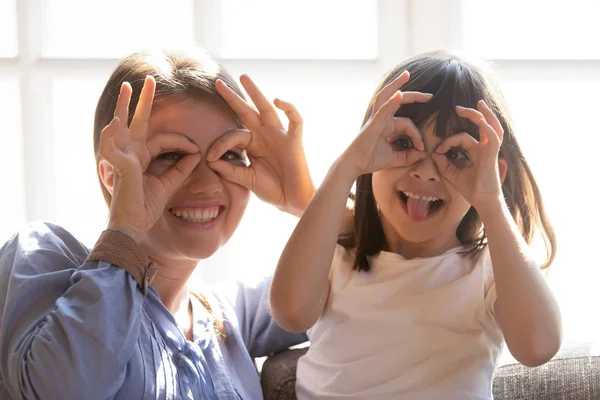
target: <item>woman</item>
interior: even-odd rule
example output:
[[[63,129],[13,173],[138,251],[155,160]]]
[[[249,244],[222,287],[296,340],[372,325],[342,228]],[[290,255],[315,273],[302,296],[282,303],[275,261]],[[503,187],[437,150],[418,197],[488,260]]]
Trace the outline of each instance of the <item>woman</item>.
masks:
[[[192,294],[187,283],[199,260],[208,258],[227,242],[236,229],[248,203],[250,191],[285,212],[300,215],[315,192],[302,147],[302,120],[292,104],[277,100],[273,103],[286,113],[290,123],[286,132],[271,104],[248,77],[242,75],[241,82],[257,109],[250,106],[234,80],[215,61],[200,51],[184,53],[134,54],[121,61],[106,84],[95,111],[94,140],[100,183],[110,211],[108,225],[91,251],[60,226],[35,222],[12,238],[0,251],[0,376],[9,396],[15,399],[257,399],[263,397],[253,359],[307,340],[304,334],[289,334],[275,324],[268,311],[269,280],[253,288],[238,285],[225,292]]]

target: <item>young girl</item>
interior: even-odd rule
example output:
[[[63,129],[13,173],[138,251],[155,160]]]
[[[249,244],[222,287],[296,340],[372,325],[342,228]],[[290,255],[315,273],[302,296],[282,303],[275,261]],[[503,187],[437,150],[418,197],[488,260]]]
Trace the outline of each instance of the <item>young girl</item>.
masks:
[[[271,288],[271,307],[275,320],[291,332],[309,330],[310,350],[298,363],[297,392],[299,399],[490,399],[493,373],[504,341],[517,360],[528,366],[544,364],[559,350],[561,339],[561,324],[558,306],[528,248],[537,227],[547,242],[548,258],[542,269],[550,265],[555,253],[554,233],[545,215],[540,192],[518,144],[500,92],[489,73],[448,53],[431,53],[412,58],[393,69],[384,78],[371,101],[360,134],[335,163],[298,224],[281,257]],[[354,235],[337,238],[350,189],[357,180]]]

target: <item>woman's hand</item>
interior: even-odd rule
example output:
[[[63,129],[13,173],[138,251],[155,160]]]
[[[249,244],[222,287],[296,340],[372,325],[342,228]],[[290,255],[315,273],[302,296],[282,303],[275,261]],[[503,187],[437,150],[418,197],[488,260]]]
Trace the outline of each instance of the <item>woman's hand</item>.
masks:
[[[393,117],[399,108],[403,104],[428,102],[433,95],[419,92],[401,92],[400,88],[409,80],[409,73],[406,71],[385,87],[377,94],[373,109],[373,113],[357,137],[343,154],[341,159],[343,163],[353,169],[352,173],[355,179],[362,174],[370,173],[387,168],[408,166],[425,157],[423,139],[420,131],[409,118]]]
[[[486,206],[497,204],[498,200],[502,198],[501,176],[499,167],[506,173],[506,164],[504,160],[498,158],[499,151],[502,141],[504,132],[498,119],[482,99],[477,106],[478,110],[457,106],[456,111],[459,116],[470,120],[479,127],[480,140],[478,141],[467,133],[460,133],[446,138],[431,155],[443,177],[459,190],[463,197],[481,214]]]
[[[122,85],[113,120],[102,130],[100,142],[100,156],[112,166],[112,195],[108,227],[121,230],[128,234],[139,243],[162,214],[168,198],[185,180],[200,160],[199,149],[185,137],[175,134],[159,134],[147,140],[148,126],[156,84],[154,78],[148,76],[145,81],[131,125],[127,126],[129,105],[132,93],[132,87],[126,82]],[[178,150],[189,154],[160,176],[155,176],[145,172],[153,158],[168,150]]]
[[[315,190],[308,168],[302,141],[302,120],[298,112],[292,104],[276,99],[273,105],[284,111],[289,121],[287,131],[283,126],[272,104],[268,101],[255,84],[248,76],[242,74],[240,81],[253,102],[256,109],[241,98],[222,81],[218,80],[215,86],[218,92],[239,117],[246,128],[229,132],[214,143],[207,155],[209,166],[227,180],[245,187],[252,191],[262,200],[272,204],[286,212],[300,216],[312,198]],[[246,150],[251,164],[247,167],[236,166],[219,159],[225,152],[236,147]]]

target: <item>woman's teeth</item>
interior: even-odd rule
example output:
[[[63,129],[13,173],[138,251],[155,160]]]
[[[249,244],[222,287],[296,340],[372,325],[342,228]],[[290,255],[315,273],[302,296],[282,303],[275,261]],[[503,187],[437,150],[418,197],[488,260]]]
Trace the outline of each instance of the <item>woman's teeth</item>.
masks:
[[[220,209],[217,205],[214,207],[189,209],[191,208],[181,209],[173,208],[169,209],[170,213],[182,220],[189,222],[193,222],[197,223],[208,222],[213,220],[219,215]]]

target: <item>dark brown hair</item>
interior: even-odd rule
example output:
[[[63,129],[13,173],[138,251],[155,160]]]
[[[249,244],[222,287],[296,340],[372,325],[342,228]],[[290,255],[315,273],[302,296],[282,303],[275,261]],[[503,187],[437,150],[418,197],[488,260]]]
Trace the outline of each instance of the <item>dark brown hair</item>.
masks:
[[[458,132],[467,132],[479,141],[478,127],[468,120],[458,117],[455,111],[455,105],[476,108],[478,101],[483,99],[499,119],[504,132],[503,142],[499,154],[508,164],[507,175],[502,188],[507,205],[525,240],[529,245],[538,228],[546,245],[547,258],[541,269],[547,268],[553,261],[556,251],[555,233],[545,213],[541,194],[528,164],[517,141],[503,96],[490,70],[484,66],[476,65],[448,52],[431,52],[411,58],[389,71],[380,83],[371,100],[363,121],[363,126],[372,115],[376,94],[406,70],[410,72],[410,80],[402,87],[402,91],[416,91],[434,94],[430,102],[403,105],[395,116],[410,118],[418,127],[422,127],[431,121],[435,123],[435,133],[441,139]],[[348,248],[355,248],[354,269],[369,271],[368,256],[376,255],[385,248],[386,241],[372,188],[372,173],[360,175],[357,181],[354,214],[354,234],[347,237],[340,237],[339,243]],[[487,244],[485,230],[475,209],[471,207],[457,228],[456,237],[466,248],[464,255],[475,254]]]
[[[123,59],[117,66],[108,80],[98,101],[95,113],[94,128],[94,149],[97,163],[99,159],[99,145],[101,131],[113,118],[121,85],[125,82],[129,82],[133,90],[129,110],[128,124],[132,120],[142,87],[147,75],[152,75],[156,81],[156,87],[153,110],[157,109],[166,100],[191,98],[205,99],[215,104],[230,109],[216,91],[215,86],[216,79],[220,79],[239,95],[246,98],[235,81],[223,67],[201,49],[196,47],[190,49],[165,51],[135,53]],[[106,189],[98,176],[105,201],[110,204],[110,194]],[[240,121],[236,119],[238,127],[242,127]]]

